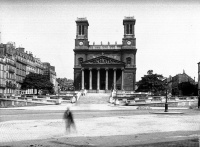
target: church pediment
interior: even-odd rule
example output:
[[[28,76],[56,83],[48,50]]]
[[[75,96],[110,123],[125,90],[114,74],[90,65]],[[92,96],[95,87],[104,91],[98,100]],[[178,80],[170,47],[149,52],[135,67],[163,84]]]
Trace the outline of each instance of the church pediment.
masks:
[[[82,62],[82,65],[89,64],[121,64],[122,65],[123,64],[124,66],[125,63],[121,61],[108,57],[104,56],[100,56],[95,58]]]

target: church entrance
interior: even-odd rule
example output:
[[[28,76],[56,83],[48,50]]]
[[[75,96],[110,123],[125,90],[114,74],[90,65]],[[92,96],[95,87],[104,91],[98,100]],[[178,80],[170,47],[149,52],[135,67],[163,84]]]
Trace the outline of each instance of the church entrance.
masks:
[[[89,68],[91,69],[84,69],[83,73],[84,77],[84,79],[82,80],[84,83],[84,89],[91,90],[110,90],[114,89],[121,90],[122,84],[122,71],[121,69],[117,69],[113,70],[113,68],[108,69],[103,68],[99,69],[93,68],[94,69]],[[83,83],[82,84],[83,86]]]
[[[101,69],[100,72],[100,90],[105,90],[106,81],[106,77],[105,79],[106,76],[106,72],[105,69]]]
[[[103,56],[99,56],[101,57],[94,58],[89,60],[87,60],[81,64],[82,68],[81,69],[81,90],[86,89],[92,92],[98,92],[102,90],[103,91],[107,92],[111,90],[116,89],[121,90],[123,86],[124,65],[124,62],[118,61],[118,60]]]

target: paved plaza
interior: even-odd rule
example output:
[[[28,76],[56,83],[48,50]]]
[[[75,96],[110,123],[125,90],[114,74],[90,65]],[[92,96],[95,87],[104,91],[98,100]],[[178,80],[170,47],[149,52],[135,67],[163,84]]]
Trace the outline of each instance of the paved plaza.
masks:
[[[145,114],[125,116],[112,116],[108,117],[82,118],[75,119],[76,127],[77,130],[70,133],[66,133],[64,120],[62,118],[58,119],[40,120],[19,120],[5,121],[0,123],[1,132],[0,135],[0,141],[2,145],[23,146],[29,146],[39,144],[43,146],[77,146],[81,145],[98,146],[111,146],[134,145],[146,143],[153,143],[171,141],[175,141],[185,139],[191,139],[200,137],[200,115],[198,110],[194,110],[193,115],[187,115],[187,110],[183,109],[185,114],[168,114],[164,115],[154,114]],[[111,104],[68,104],[66,105],[56,105],[28,107],[8,108],[4,108],[4,109],[14,110],[18,110],[22,109],[27,110],[39,110],[43,111],[52,110],[64,110],[69,106],[73,111],[90,110],[104,111],[117,110],[126,110],[131,109],[137,111],[141,111],[136,109],[136,107],[119,106],[115,106]],[[155,108],[150,111],[164,111],[157,108]],[[170,108],[169,107],[169,111],[177,111]]]

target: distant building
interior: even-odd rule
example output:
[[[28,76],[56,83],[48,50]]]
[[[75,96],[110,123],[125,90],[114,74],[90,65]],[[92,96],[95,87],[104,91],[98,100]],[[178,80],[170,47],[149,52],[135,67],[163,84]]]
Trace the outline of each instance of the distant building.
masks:
[[[43,62],[44,70],[43,75],[46,75],[50,81],[54,86],[54,90],[56,91],[57,89],[56,85],[57,85],[56,81],[56,77],[55,66],[51,66],[49,62]]]
[[[41,58],[35,58],[35,63],[36,73],[38,74],[42,74],[43,76],[44,72],[44,66],[40,59]]]
[[[176,76],[172,77],[172,80],[170,82],[172,86],[172,94],[175,95],[182,95],[182,91],[179,89],[178,85],[181,83],[185,82],[189,82],[194,85],[195,85],[195,80],[186,74],[184,70],[182,74],[177,74]]]
[[[110,44],[109,42],[106,44],[101,43],[100,45],[95,45],[95,43],[89,46],[88,34],[88,30],[89,24],[87,18],[78,18],[76,21],[76,34],[74,54],[74,82],[75,90],[87,89],[90,92],[110,92],[110,90],[114,89],[130,91],[135,91],[136,69],[136,54],[137,50],[136,47],[135,28],[135,24],[136,20],[132,17],[124,17],[123,22],[124,34],[122,40],[122,44]],[[109,33],[108,31],[104,34]]]
[[[7,73],[6,65],[6,60],[5,55],[4,51],[5,53],[5,49],[3,45],[4,44],[0,44],[0,95],[4,95],[4,94],[6,90],[6,71]]]
[[[25,49],[21,47],[15,48],[15,43],[11,42],[10,42],[6,44],[0,44],[0,94],[5,96],[9,96],[15,94],[36,94],[37,91],[32,89],[24,90],[21,89],[21,85],[27,74],[33,73],[44,74],[44,66],[42,62],[41,62],[39,58],[35,58],[31,52],[28,53],[27,50],[25,53]],[[47,69],[49,69],[49,76],[50,81],[55,85],[56,77],[55,67],[51,66]]]
[[[200,97],[200,61],[198,64],[198,94]]]
[[[16,78],[16,71],[15,54],[15,48],[14,44],[10,43],[6,43],[8,44],[3,45],[4,47],[4,51],[5,49],[4,55],[6,63],[6,87],[4,93],[4,95],[11,95],[15,93],[17,87]]]

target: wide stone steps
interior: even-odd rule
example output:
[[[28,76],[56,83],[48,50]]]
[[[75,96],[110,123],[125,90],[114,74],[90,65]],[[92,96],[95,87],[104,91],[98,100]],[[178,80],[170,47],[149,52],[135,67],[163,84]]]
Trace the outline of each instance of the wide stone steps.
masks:
[[[77,103],[78,104],[107,104],[109,101],[110,93],[88,93],[84,96],[81,96]]]

